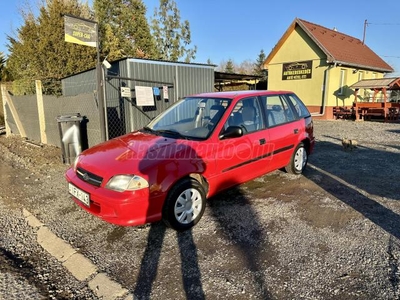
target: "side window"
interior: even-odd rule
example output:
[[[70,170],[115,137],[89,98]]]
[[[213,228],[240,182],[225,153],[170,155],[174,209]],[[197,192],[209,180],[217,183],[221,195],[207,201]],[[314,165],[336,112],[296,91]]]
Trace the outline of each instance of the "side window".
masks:
[[[282,101],[282,97],[279,95],[270,95],[272,96],[267,96],[264,98],[263,96],[264,103],[265,103],[268,127],[270,127],[274,126],[288,122],[288,119],[286,109],[288,105]]]
[[[232,111],[232,112],[225,125],[225,129],[229,126],[238,126],[244,129],[244,134],[256,131],[264,128],[263,118],[261,113],[261,109],[257,98],[253,97],[251,98],[243,99],[238,102]]]
[[[294,94],[291,94],[287,96],[289,100],[292,104],[297,114],[300,118],[302,118],[310,116],[310,114],[307,108],[299,98]]]
[[[286,115],[287,121],[289,122],[294,121],[297,117],[293,111],[292,108],[285,98],[282,98],[282,103],[284,111]]]

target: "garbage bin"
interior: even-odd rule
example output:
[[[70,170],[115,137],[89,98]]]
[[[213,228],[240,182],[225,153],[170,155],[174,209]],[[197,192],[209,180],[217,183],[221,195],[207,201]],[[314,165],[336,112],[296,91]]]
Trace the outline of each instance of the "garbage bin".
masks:
[[[66,164],[72,164],[77,156],[82,152],[81,129],[81,124],[83,117],[78,113],[75,114],[61,115],[57,117],[58,124],[61,143],[62,157],[62,162]]]

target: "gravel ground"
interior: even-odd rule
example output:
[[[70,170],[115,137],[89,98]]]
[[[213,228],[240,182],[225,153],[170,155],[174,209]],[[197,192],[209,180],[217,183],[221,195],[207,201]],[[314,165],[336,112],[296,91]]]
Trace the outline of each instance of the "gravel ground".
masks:
[[[85,283],[81,283],[68,273],[61,264],[38,245],[34,229],[28,225],[23,216],[21,207],[25,196],[25,189],[36,188],[29,178],[31,173],[24,169],[13,169],[3,160],[0,166],[2,177],[0,181],[1,186],[0,205],[0,299],[96,299]],[[10,155],[2,151],[2,160]]]
[[[77,281],[53,258],[37,245],[33,229],[26,225],[21,212],[24,206],[54,232],[95,263],[101,272],[105,272],[139,299],[387,299],[400,299],[400,241],[400,198],[399,189],[400,125],[374,122],[315,121],[317,144],[304,175],[299,177],[277,171],[225,192],[209,200],[203,219],[190,231],[179,234],[159,223],[137,227],[119,227],[104,222],[79,209],[68,196],[63,174],[67,167],[61,163],[60,149],[48,146],[39,147],[24,142],[18,137],[0,137],[1,158],[0,204],[0,293],[6,298],[96,299],[84,283]],[[343,151],[341,138],[357,140],[359,146],[352,151]]]

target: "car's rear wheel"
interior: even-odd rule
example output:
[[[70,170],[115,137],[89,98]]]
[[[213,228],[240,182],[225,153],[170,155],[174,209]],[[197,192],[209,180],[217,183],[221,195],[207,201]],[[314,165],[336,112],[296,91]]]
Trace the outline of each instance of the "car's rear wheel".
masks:
[[[297,147],[293,154],[289,164],[285,167],[285,169],[288,173],[293,174],[301,174],[305,168],[307,164],[308,160],[308,156],[306,148],[305,148],[303,143],[300,143]]]
[[[194,226],[201,218],[205,210],[206,200],[205,192],[203,187],[197,180],[190,178],[189,179],[185,179],[177,183],[171,190],[168,195],[163,208],[163,220],[167,226],[179,231],[187,230]]]

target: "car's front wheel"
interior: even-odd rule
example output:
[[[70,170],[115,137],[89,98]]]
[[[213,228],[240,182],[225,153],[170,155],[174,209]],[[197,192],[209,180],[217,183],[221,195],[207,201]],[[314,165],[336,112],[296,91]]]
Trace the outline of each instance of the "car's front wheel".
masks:
[[[285,169],[288,173],[293,174],[301,174],[305,168],[307,164],[308,160],[308,156],[306,148],[305,148],[303,143],[300,143],[297,147],[293,154],[289,164],[285,167]]]
[[[189,179],[185,179],[179,182],[172,188],[167,197],[163,209],[163,220],[166,224],[168,226],[176,230],[181,231],[189,229],[199,222],[204,212],[206,203],[205,191],[203,187],[197,180],[190,178]]]

